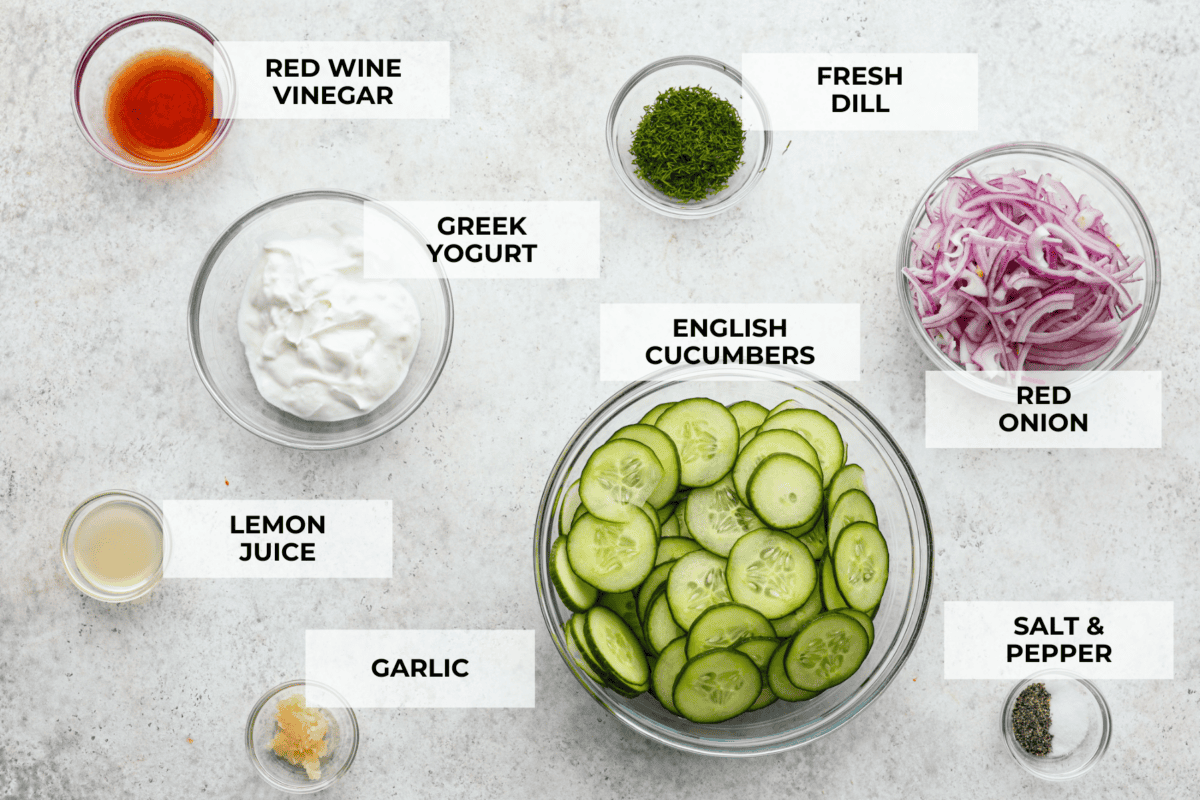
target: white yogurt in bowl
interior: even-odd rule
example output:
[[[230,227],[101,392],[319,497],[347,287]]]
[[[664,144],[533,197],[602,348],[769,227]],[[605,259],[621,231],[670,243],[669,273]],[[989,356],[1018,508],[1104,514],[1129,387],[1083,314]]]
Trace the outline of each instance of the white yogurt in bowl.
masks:
[[[402,385],[417,351],[422,322],[416,300],[399,280],[365,279],[363,237],[342,234],[268,240],[263,246],[263,256],[246,285],[238,315],[238,331],[253,378],[262,397],[273,406],[301,418],[316,421],[340,421],[367,414],[385,402]]]

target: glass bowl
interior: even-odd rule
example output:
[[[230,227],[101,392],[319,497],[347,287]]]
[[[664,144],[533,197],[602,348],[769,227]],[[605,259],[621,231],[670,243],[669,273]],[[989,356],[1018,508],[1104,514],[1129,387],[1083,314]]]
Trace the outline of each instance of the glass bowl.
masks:
[[[218,40],[205,28],[193,20],[171,13],[156,12],[137,14],[117,20],[94,37],[81,54],[74,70],[73,101],[75,119],[85,139],[105,158],[123,168],[138,173],[164,175],[188,169],[208,157],[224,140],[232,127],[236,93],[232,62]],[[112,136],[106,118],[106,103],[109,87],[116,74],[133,58],[144,53],[161,50],[181,51],[206,64],[213,73],[214,83],[213,114],[219,119],[214,133],[202,148],[179,161],[168,163],[152,163],[141,160],[124,150]]]
[[[1111,736],[1111,716],[1106,702],[1095,685],[1070,671],[1061,669],[1049,669],[1036,673],[1017,683],[1006,699],[1001,718],[1002,731],[1010,752],[1019,765],[1035,776],[1049,781],[1062,781],[1078,777],[1095,766],[1107,750]],[[1012,716],[1016,699],[1028,685],[1043,682],[1051,695],[1050,705],[1053,722],[1056,691],[1076,692],[1082,699],[1087,720],[1087,728],[1078,744],[1065,753],[1056,753],[1051,742],[1051,752],[1046,756],[1035,756],[1028,753],[1018,742],[1013,731]]]
[[[70,579],[84,594],[104,602],[117,603],[132,601],[148,595],[162,579],[165,567],[170,557],[170,540],[161,510],[150,499],[131,491],[111,490],[93,495],[82,502],[72,511],[64,526],[60,544],[60,556]],[[124,506],[149,518],[156,527],[156,531],[160,537],[159,560],[153,572],[145,578],[125,586],[106,586],[91,580],[77,562],[75,555],[76,540],[81,527],[90,515],[102,509],[115,506]]]
[[[609,109],[606,125],[606,141],[612,164],[622,184],[639,203],[659,213],[680,219],[705,218],[726,211],[744,199],[757,185],[770,160],[772,141],[767,112],[760,97],[735,69],[717,60],[701,56],[678,56],[657,61],[640,70],[623,85]],[[706,87],[738,108],[746,134],[743,164],[729,180],[727,188],[698,202],[681,203],[669,197],[635,175],[630,150],[633,134],[645,112],[645,107],[653,104],[660,93],[671,87],[698,86]]]
[[[894,678],[915,645],[927,611],[932,577],[933,542],[925,501],[909,462],[884,427],[862,406],[842,390],[801,371],[736,367],[676,367],[670,367],[624,388],[600,406],[574,433],[552,469],[539,507],[534,538],[534,565],[536,586],[545,624],[564,662],[592,697],[624,724],[652,740],[692,753],[721,756],[754,756],[795,748],[839,728],[871,704]],[[779,702],[719,724],[694,724],[665,710],[649,692],[631,700],[590,679],[569,656],[562,626],[572,615],[557,596],[548,571],[550,546],[557,535],[556,508],[561,492],[580,475],[589,455],[621,426],[634,423],[657,404],[702,395],[726,404],[748,398],[770,409],[788,398],[824,413],[837,424],[847,445],[847,463],[860,463],[890,552],[889,580],[874,622],[877,637],[865,661],[852,678],[805,703]]]
[[[340,694],[330,687],[314,681],[294,680],[273,687],[259,699],[248,716],[245,731],[245,743],[248,755],[260,776],[274,788],[293,794],[305,794],[317,792],[329,787],[348,771],[355,758],[359,741],[359,729],[355,713]],[[299,693],[304,693],[306,706],[319,708],[329,723],[326,739],[328,754],[320,759],[321,779],[310,780],[302,766],[296,766],[276,755],[271,746],[277,727],[275,715],[279,701]]]
[[[1114,241],[1121,243],[1126,254],[1144,256],[1145,262],[1138,274],[1145,280],[1127,285],[1132,295],[1143,307],[1122,325],[1123,335],[1115,348],[1107,355],[1076,371],[1080,373],[1066,384],[1082,387],[1093,383],[1125,362],[1144,339],[1158,307],[1161,277],[1157,241],[1143,210],[1124,184],[1102,165],[1085,155],[1054,144],[1031,142],[1019,142],[993,146],[967,156],[942,173],[921,196],[906,223],[896,259],[896,286],[905,319],[920,348],[936,367],[946,372],[961,384],[981,394],[1001,399],[1014,399],[1015,391],[1010,374],[1002,373],[992,379],[965,369],[942,352],[924,329],[912,299],[904,269],[910,266],[912,255],[911,240],[917,228],[927,223],[926,202],[932,197],[939,196],[949,178],[966,175],[969,169],[981,178],[1016,168],[1025,170],[1027,178],[1049,173],[1059,179],[1074,196],[1085,194],[1111,227]]]
[[[269,441],[298,449],[323,450],[358,445],[393,429],[413,413],[430,393],[447,360],[453,331],[453,304],[448,280],[439,265],[431,261],[405,265],[403,282],[416,301],[421,317],[421,334],[415,357],[403,383],[390,398],[368,414],[336,422],[312,421],[299,418],[268,403],[257,390],[238,332],[238,311],[249,276],[261,259],[263,243],[269,238],[343,232],[362,233],[367,206],[397,236],[416,242],[423,252],[427,239],[402,216],[364,196],[346,191],[314,190],[285,195],[266,202],[246,213],[218,238],[205,257],[193,283],[188,308],[188,333],[192,356],[202,382],[221,408],[241,426]]]

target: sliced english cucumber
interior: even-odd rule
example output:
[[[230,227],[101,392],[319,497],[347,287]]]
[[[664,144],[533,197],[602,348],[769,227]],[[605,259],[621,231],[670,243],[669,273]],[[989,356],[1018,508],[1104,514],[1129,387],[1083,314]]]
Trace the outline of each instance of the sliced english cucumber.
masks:
[[[886,541],[876,526],[866,522],[855,522],[844,528],[839,536],[833,552],[833,567],[839,590],[849,606],[864,613],[878,606],[888,582],[889,555]]]
[[[872,502],[864,492],[854,489],[850,489],[845,492],[833,507],[830,518],[828,536],[828,545],[831,551],[836,549],[836,544],[841,531],[849,525],[856,522],[866,522],[874,525],[878,524],[877,514]]]
[[[849,489],[856,489],[865,493],[866,489],[865,480],[865,472],[859,464],[847,464],[838,471],[829,485],[827,493],[827,513],[831,512],[838,499]]]
[[[663,412],[672,406],[674,402],[665,402],[655,406],[639,420],[640,424],[654,425]]]
[[[774,703],[779,699],[772,690],[764,678],[759,697],[753,702],[747,711],[755,711],[766,707]]]
[[[783,700],[793,702],[811,699],[820,693],[807,691],[795,686],[787,676],[784,661],[788,647],[786,643],[777,648],[773,654],[767,670],[767,683],[778,697]]]
[[[652,672],[652,687],[655,695],[665,708],[673,713],[678,713],[672,697],[675,681],[687,661],[686,650],[686,637],[680,637],[668,644],[661,652]]]
[[[688,638],[687,651],[689,659],[709,650],[735,647],[742,642],[754,638],[774,638],[774,631],[768,619],[758,611],[736,603],[726,603],[708,608],[694,621],[687,633]]]
[[[641,509],[635,509],[636,515],[626,522],[611,522],[586,514],[573,526],[567,538],[566,552],[572,569],[582,580],[605,592],[623,592],[638,586],[652,571],[656,557],[657,538],[653,524]]]
[[[874,626],[870,617],[866,614],[855,609],[849,608],[840,609],[839,612],[853,619],[862,625],[867,635],[869,646],[873,644],[874,636]]]
[[[637,424],[623,427],[614,433],[610,440],[625,439],[638,442],[650,448],[654,453],[663,471],[662,477],[646,502],[657,509],[667,505],[679,488],[680,466],[678,455],[673,440],[659,429],[651,425]]]
[[[766,529],[747,534],[737,541],[729,553],[726,575],[729,592],[734,601],[754,609],[769,619],[782,618],[799,609],[812,594],[817,584],[817,571],[808,549],[794,538],[782,532]]]
[[[827,528],[823,512],[808,531],[796,532],[803,529],[796,529],[785,531],[795,536],[807,548],[815,561],[821,558],[826,554],[828,543]]]
[[[787,638],[799,631],[801,627],[811,619],[824,610],[821,594],[819,586],[814,588],[813,592],[800,608],[785,617],[770,620],[777,636],[781,638]]]
[[[777,414],[768,418],[761,426],[761,431],[780,429],[792,430],[806,438],[817,452],[820,459],[823,484],[828,486],[834,475],[844,464],[846,455],[844,442],[835,423],[823,414],[812,409],[802,408],[794,408],[781,411]]]
[[[766,419],[767,409],[759,404],[752,401],[740,401],[727,406],[737,422],[740,434],[744,434],[752,428],[757,428]]]
[[[558,518],[560,535],[565,536],[576,518],[576,513],[582,506],[579,491],[579,480],[575,480],[568,488],[564,494],[560,505]]]
[[[756,637],[744,640],[737,644],[735,648],[749,656],[762,671],[766,672],[772,657],[780,643],[778,639],[773,637]]]
[[[637,619],[640,620],[639,625],[644,626],[647,616],[649,605],[656,590],[665,584],[673,566],[674,560],[657,564],[637,589],[635,607]]]
[[[726,560],[705,550],[700,550],[685,555],[673,564],[667,582],[667,596],[673,616],[680,627],[689,630],[696,618],[708,608],[731,601],[725,578]]]
[[[686,486],[695,487],[709,486],[717,482],[729,472],[736,457],[740,435],[736,419],[723,405],[706,398],[693,398],[675,403],[659,417],[655,425],[670,437],[676,446],[681,465],[681,483]]]
[[[742,449],[736,460],[732,475],[734,485],[739,497],[743,503],[750,504],[747,489],[750,478],[759,465],[767,458],[778,453],[786,453],[804,460],[819,472],[820,468],[819,456],[809,442],[796,432],[788,430],[762,431],[762,430]]]
[[[552,582],[564,604],[571,610],[578,613],[586,611],[596,603],[599,594],[595,587],[583,581],[571,568],[565,547],[567,539],[559,536],[552,545],[549,560],[549,571]]]
[[[627,439],[615,439],[601,445],[589,458],[583,470],[579,489],[582,503],[593,516],[613,522],[627,521],[647,502],[664,476],[663,468],[652,450],[639,442]]]
[[[660,586],[654,593],[654,597],[649,604],[644,627],[645,639],[654,655],[658,655],[669,643],[680,637],[684,636],[686,632],[677,625],[672,615],[666,596],[666,586]]]
[[[820,514],[823,495],[820,473],[810,465],[796,456],[780,453],[776,453],[763,460],[753,473],[747,485],[747,492],[751,509],[767,524],[778,529],[790,528],[802,525],[816,518]]]
[[[820,572],[820,588],[823,606],[827,611],[831,611],[847,607],[849,605],[838,589],[835,577],[832,558],[828,555],[822,561]]]
[[[748,532],[765,528],[766,524],[739,500],[733,486],[732,478],[728,476],[712,486],[694,490],[686,503],[687,527],[693,538],[706,549],[720,556],[727,556],[734,543]]]
[[[656,566],[676,560],[689,553],[702,549],[700,545],[693,540],[679,537],[663,538],[659,544]]]
[[[761,694],[762,682],[761,672],[747,655],[731,648],[709,651],[687,661],[676,680],[671,696],[679,714],[696,723],[716,723],[732,718],[749,709]]]
[[[643,692],[649,688],[649,667],[641,645],[631,629],[616,613],[604,606],[596,606],[587,612],[584,625],[584,631],[588,647],[598,660],[605,672],[630,689]]]
[[[865,658],[870,646],[866,633],[857,621],[837,612],[826,612],[813,619],[792,638],[784,658],[784,665],[788,679],[798,688],[810,691],[823,691],[841,683],[853,675]]]

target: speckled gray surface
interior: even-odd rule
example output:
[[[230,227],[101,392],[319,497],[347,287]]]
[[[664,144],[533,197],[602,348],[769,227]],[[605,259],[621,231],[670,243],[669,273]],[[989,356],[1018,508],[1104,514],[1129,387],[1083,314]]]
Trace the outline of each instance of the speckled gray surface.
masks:
[[[1200,600],[1196,586],[1200,416],[1194,343],[1200,324],[1197,215],[1200,19],[1189,3],[1085,2],[756,3],[728,6],[678,2],[260,2],[167,3],[229,39],[426,39],[452,42],[452,119],[408,122],[239,122],[218,154],[193,174],[162,181],[133,177],[99,159],[77,134],[68,103],[71,67],[89,36],[135,4],[52,1],[0,9],[0,62],[10,79],[0,103],[0,294],[7,310],[0,326],[0,529],[0,798],[274,797],[250,769],[240,739],[246,712],[263,689],[302,672],[304,629],[330,627],[489,627],[539,630],[536,710],[362,711],[362,744],[355,767],[327,798],[466,796],[710,797],[724,795],[867,797],[1184,797],[1200,782]],[[553,458],[580,421],[617,386],[598,384],[598,303],[641,300],[861,302],[863,379],[846,387],[884,421],[910,456],[928,498],[937,544],[933,603],[920,643],[893,686],[853,723],[798,752],[734,763],[676,753],[627,731],[575,685],[548,640],[535,601],[529,545],[536,505]],[[923,359],[901,326],[890,269],[902,222],[917,194],[954,159],[990,143],[1042,139],[1080,149],[1109,166],[1138,195],[1158,233],[1166,274],[1156,323],[1128,367],[1164,371],[1164,447],[1157,451],[938,451],[923,448]],[[201,387],[187,353],[185,298],[202,253],[234,217],[269,196],[310,187],[338,187],[393,199],[594,199],[602,202],[603,278],[596,282],[467,282],[454,286],[459,321],[447,370],[424,407],[395,433],[350,451],[308,455],[270,446],[232,424]],[[676,222],[645,212],[613,177],[602,139],[604,112],[621,82],[644,63],[691,51],[738,63],[742,52],[975,51],[980,63],[979,131],[948,134],[783,134],[762,185],[739,209],[705,222]],[[142,605],[110,608],[73,589],[57,558],[58,531],[73,504],[109,486],[165,497],[390,497],[396,502],[395,576],[392,581],[167,581]],[[1092,774],[1065,786],[1037,783],[1006,754],[997,721],[1007,684],[941,680],[943,599],[1173,599],[1177,632],[1174,682],[1105,682],[1116,728],[1108,756]]]

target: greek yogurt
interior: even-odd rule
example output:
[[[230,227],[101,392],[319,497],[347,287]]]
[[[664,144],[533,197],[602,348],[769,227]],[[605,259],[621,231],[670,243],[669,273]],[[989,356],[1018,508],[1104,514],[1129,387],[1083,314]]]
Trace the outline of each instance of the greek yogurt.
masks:
[[[421,326],[420,312],[411,293],[397,280],[364,279],[364,245],[361,236],[331,235],[269,241],[264,246],[263,257],[248,281],[238,314],[238,330],[257,389],[271,405],[306,420],[339,421],[367,414],[385,402],[402,385],[417,350]]]

